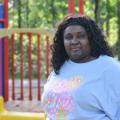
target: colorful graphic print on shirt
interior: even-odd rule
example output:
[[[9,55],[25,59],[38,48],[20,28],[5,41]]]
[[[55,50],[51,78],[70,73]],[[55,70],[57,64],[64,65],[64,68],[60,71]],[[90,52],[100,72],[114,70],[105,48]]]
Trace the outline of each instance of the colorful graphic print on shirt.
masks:
[[[47,89],[47,93],[43,103],[43,105],[48,117],[51,119],[49,120],[66,120],[67,118],[67,114],[71,112],[74,108],[74,101],[70,93],[74,90],[80,86],[81,82],[80,78],[81,77],[77,76],[75,77],[74,77],[69,80],[56,80],[53,82],[52,80],[51,84],[50,82]]]

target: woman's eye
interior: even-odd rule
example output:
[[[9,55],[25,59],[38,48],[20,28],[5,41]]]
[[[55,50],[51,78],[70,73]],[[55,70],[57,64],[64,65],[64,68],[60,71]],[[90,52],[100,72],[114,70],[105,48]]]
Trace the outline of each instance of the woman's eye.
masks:
[[[78,34],[77,37],[80,38],[85,38],[86,36],[86,34]]]
[[[63,38],[69,40],[72,39],[72,36],[68,35],[70,36],[66,36]]]

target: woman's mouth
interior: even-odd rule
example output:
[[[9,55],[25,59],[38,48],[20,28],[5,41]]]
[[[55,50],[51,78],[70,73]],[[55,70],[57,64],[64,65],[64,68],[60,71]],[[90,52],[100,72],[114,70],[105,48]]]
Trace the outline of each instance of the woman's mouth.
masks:
[[[74,47],[76,48],[71,48],[71,51],[79,51],[81,49],[79,48]]]

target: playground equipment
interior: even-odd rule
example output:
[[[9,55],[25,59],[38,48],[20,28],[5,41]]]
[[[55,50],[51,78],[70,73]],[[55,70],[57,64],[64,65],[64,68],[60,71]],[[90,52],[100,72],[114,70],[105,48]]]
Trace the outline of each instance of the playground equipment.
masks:
[[[36,113],[22,112],[18,112],[6,111],[4,108],[4,101],[2,96],[0,96],[0,120],[45,120],[45,118],[46,118],[44,113]]]
[[[5,36],[4,40],[2,40],[4,39],[0,40],[0,53],[1,51],[0,56],[1,57],[0,64],[0,86],[1,84],[0,89],[0,95],[3,95],[5,99],[7,102],[8,98],[8,95],[6,90],[8,89],[8,80],[7,82],[8,76],[8,70],[6,69],[8,65],[8,60],[7,62],[8,58],[8,41],[6,37]],[[8,0],[4,0],[2,4],[0,4],[0,28],[8,28]],[[6,95],[5,97],[4,95],[5,93]]]
[[[68,14],[74,15],[75,11],[75,0],[68,0]],[[83,9],[84,5],[84,0],[78,0],[78,6],[79,8],[78,15],[83,15],[84,11],[84,7]]]
[[[37,59],[36,63],[37,67],[37,78],[38,76],[37,83],[38,81],[37,88],[39,90],[35,91],[38,92],[37,99],[40,100],[41,93],[40,86],[40,78],[41,80],[40,73],[41,69],[40,68],[41,61],[40,46],[40,36],[43,35],[45,36],[45,51],[46,60],[45,58],[46,68],[46,79],[47,79],[49,72],[49,67],[48,69],[49,63],[49,40],[52,36],[54,32],[54,30],[40,29],[28,28],[30,29],[24,28],[20,28],[22,29],[2,29],[0,33],[0,37],[1,39],[7,36],[9,42],[12,42],[12,73],[12,100],[15,100],[15,66],[14,68],[15,64],[14,58],[15,52],[15,35],[19,35],[20,40],[19,38],[18,40],[20,41],[20,83],[21,81],[20,88],[20,100],[23,100],[24,98],[24,93],[23,76],[24,71],[23,66],[23,59],[24,55],[23,50],[24,50],[23,45],[23,41],[24,35],[26,38],[27,36],[26,41],[28,41],[28,66],[29,72],[28,70],[29,78],[29,100],[32,100],[32,60],[32,54],[31,47],[32,37],[35,36],[37,40],[36,46],[37,44]]]

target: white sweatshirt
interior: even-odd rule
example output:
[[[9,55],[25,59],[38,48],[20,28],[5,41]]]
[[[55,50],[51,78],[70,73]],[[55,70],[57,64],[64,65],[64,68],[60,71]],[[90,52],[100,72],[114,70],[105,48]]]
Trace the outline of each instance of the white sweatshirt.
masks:
[[[120,120],[120,65],[118,61],[117,61],[113,58],[105,55],[101,55],[100,57],[96,59],[89,62],[83,63],[75,63],[70,60],[66,61],[60,70],[60,75],[56,75],[53,71],[50,75],[47,82],[44,87],[44,91],[42,97],[42,104],[45,111],[47,115],[47,119],[50,120]]]

